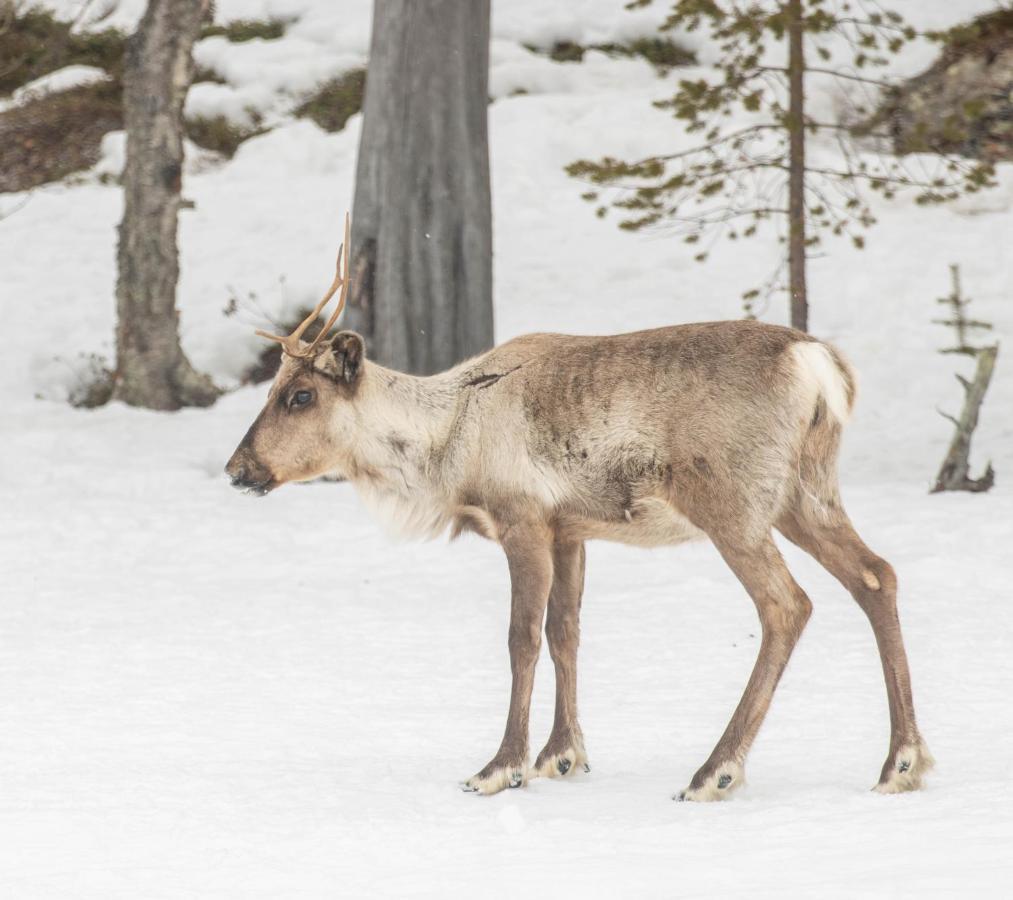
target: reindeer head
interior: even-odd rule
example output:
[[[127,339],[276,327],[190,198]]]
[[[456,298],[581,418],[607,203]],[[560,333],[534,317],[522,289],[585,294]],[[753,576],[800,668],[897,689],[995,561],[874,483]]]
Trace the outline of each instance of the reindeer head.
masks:
[[[348,458],[348,450],[354,435],[355,402],[365,353],[362,337],[352,332],[340,332],[328,340],[325,336],[339,316],[345,304],[349,288],[348,248],[350,244],[350,224],[346,214],[344,240],[338,255],[336,276],[330,288],[308,317],[289,335],[284,337],[260,331],[256,334],[281,343],[283,351],[282,363],[270,390],[267,403],[231,457],[225,469],[235,487],[263,495],[286,482],[308,480],[342,467]],[[308,343],[301,340],[302,335],[340,288],[338,305],[315,339]]]

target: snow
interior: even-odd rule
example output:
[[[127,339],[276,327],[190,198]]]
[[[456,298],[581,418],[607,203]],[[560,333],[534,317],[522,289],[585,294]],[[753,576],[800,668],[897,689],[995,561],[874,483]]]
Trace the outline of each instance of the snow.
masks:
[[[366,61],[366,52],[352,53],[334,49],[290,32],[284,40],[267,40],[258,38],[235,44],[220,36],[206,38],[196,45],[194,55],[197,64],[211,69],[226,80],[227,84],[199,83],[188,94],[185,112],[188,116],[224,116],[238,124],[249,125],[251,111],[268,118],[290,111],[302,97],[327,80],[353,68],[364,68]]]
[[[104,135],[101,142],[99,160],[83,180],[97,181],[101,183],[108,183],[110,179],[118,179],[122,174],[126,160],[126,131],[112,131]],[[216,165],[220,160],[219,154],[198,146],[188,139],[184,139],[184,173],[189,175],[201,173]]]
[[[41,76],[23,85],[12,93],[9,99],[0,101],[0,111],[23,104],[31,100],[39,99],[49,94],[56,93],[109,80],[109,75],[101,68],[85,65],[70,65]]]
[[[652,551],[591,544],[581,652],[581,715],[593,772],[483,799],[455,787],[489,760],[500,738],[509,688],[507,571],[499,548],[477,539],[392,545],[345,485],[290,486],[259,502],[230,490],[220,469],[263,403],[266,387],[236,389],[210,410],[159,414],[113,406],[75,411],[63,402],[98,355],[111,359],[119,189],[97,178],[122,164],[122,136],[110,136],[94,178],[37,190],[0,224],[0,314],[10,336],[0,374],[4,410],[0,475],[0,896],[23,898],[531,896],[842,897],[1007,896],[1013,873],[1011,553],[1013,542],[1013,371],[1002,351],[975,440],[975,467],[992,458],[999,482],[988,495],[927,495],[952,428],[935,410],[957,411],[968,361],[936,353],[951,337],[932,321],[949,286],[948,263],[960,262],[965,291],[1005,344],[1013,330],[1013,166],[1002,167],[1000,189],[945,208],[878,202],[867,251],[832,241],[812,263],[813,332],[836,342],[858,368],[861,392],[840,465],[846,503],[863,537],[896,566],[920,724],[939,765],[922,794],[886,798],[870,793],[887,749],[888,717],[877,652],[865,618],[836,582],[791,546],[783,549],[816,608],[746,767],[748,785],[727,805],[672,804],[718,738],[744,685],[759,642],[753,606],[709,545]],[[717,246],[704,266],[664,233],[630,235],[595,217],[561,167],[580,156],[637,155],[686,145],[675,122],[649,104],[673,88],[643,63],[591,54],[580,66],[552,63],[520,46],[565,38],[604,41],[630,27],[619,2],[532,4],[495,3],[491,123],[498,339],[533,330],[606,332],[741,315],[739,293],[767,274],[779,252],[775,234]],[[263,67],[275,129],[244,144],[231,162],[189,168],[183,192],[196,206],[181,215],[183,345],[196,364],[230,387],[262,346],[251,330],[316,298],[330,280],[342,213],[350,206],[361,116],[333,136],[288,116],[302,54],[315,79],[365,57],[370,4],[219,2],[219,18],[301,13]],[[537,753],[552,723],[552,669],[543,653],[532,708],[532,753]],[[218,59],[234,90],[257,90],[256,60],[233,44]],[[911,10],[935,26],[987,8],[988,4],[936,1]],[[781,296],[761,311],[766,321],[785,321]],[[0,217],[27,198],[0,194]],[[239,315],[221,313],[235,297]]]
[[[590,91],[601,94],[619,89],[626,90],[638,85],[641,89],[658,89],[658,78],[654,67],[642,59],[614,59],[601,52],[588,50],[581,65],[559,63],[513,42],[496,39],[491,43],[489,95],[495,99],[513,96],[519,92],[530,94],[584,94]]]

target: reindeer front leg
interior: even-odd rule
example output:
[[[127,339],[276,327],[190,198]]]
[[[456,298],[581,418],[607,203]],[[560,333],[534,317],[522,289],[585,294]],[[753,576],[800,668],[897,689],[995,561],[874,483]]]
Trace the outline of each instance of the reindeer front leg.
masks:
[[[583,542],[557,541],[554,550],[553,580],[548,603],[545,631],[551,656],[555,667],[556,685],[555,716],[552,731],[546,744],[536,759],[533,773],[543,777],[560,777],[581,770],[590,771],[577,715],[577,655],[579,640],[579,617],[584,584],[585,551]]]
[[[508,640],[512,675],[511,695],[505,732],[499,749],[493,758],[483,769],[464,784],[464,790],[488,794],[525,785],[528,779],[528,723],[535,668],[540,648],[542,625],[553,577],[552,533],[542,522],[526,522],[508,526],[499,538],[507,557],[511,580],[511,615]]]

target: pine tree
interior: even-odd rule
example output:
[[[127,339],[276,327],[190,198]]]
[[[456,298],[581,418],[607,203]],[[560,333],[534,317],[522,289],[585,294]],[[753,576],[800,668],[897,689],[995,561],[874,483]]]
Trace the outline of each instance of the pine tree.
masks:
[[[785,252],[774,274],[763,287],[744,292],[747,314],[761,292],[771,293],[786,263],[793,327],[808,330],[807,251],[819,244],[825,233],[849,236],[856,247],[865,247],[864,230],[875,222],[869,203],[869,191],[891,198],[902,189],[914,189],[920,204],[939,203],[991,185],[991,165],[955,156],[918,157],[916,162],[868,150],[891,135],[872,117],[868,94],[896,86],[872,74],[919,35],[901,16],[869,0],[766,0],[745,5],[730,0],[676,0],[661,31],[707,29],[719,48],[718,78],[682,79],[675,95],[654,105],[669,112],[701,141],[689,149],[630,162],[611,158],[576,161],[566,168],[570,174],[619,191],[606,201],[597,190],[584,194],[604,216],[610,205],[625,212],[621,228],[635,230],[663,224],[674,228],[688,245],[697,245],[696,260],[705,260],[712,242],[723,235],[731,239],[753,236],[764,221],[778,220]],[[806,83],[813,78],[829,78],[863,87],[867,100],[851,104],[850,121],[830,122],[815,119],[806,108]],[[831,166],[809,162],[806,143],[814,135],[832,135],[839,145],[841,163]],[[729,128],[729,117],[740,109],[753,118],[749,125]],[[786,65],[771,63],[778,42],[786,49]],[[848,61],[837,59],[827,44],[848,47]],[[633,0],[627,8],[648,6],[655,0]]]

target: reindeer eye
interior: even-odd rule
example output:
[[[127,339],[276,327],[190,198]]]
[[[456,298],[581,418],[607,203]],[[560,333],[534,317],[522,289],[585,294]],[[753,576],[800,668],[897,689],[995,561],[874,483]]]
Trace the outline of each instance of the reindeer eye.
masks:
[[[308,390],[298,390],[291,396],[290,406],[294,408],[306,406],[312,399],[312,392]]]

